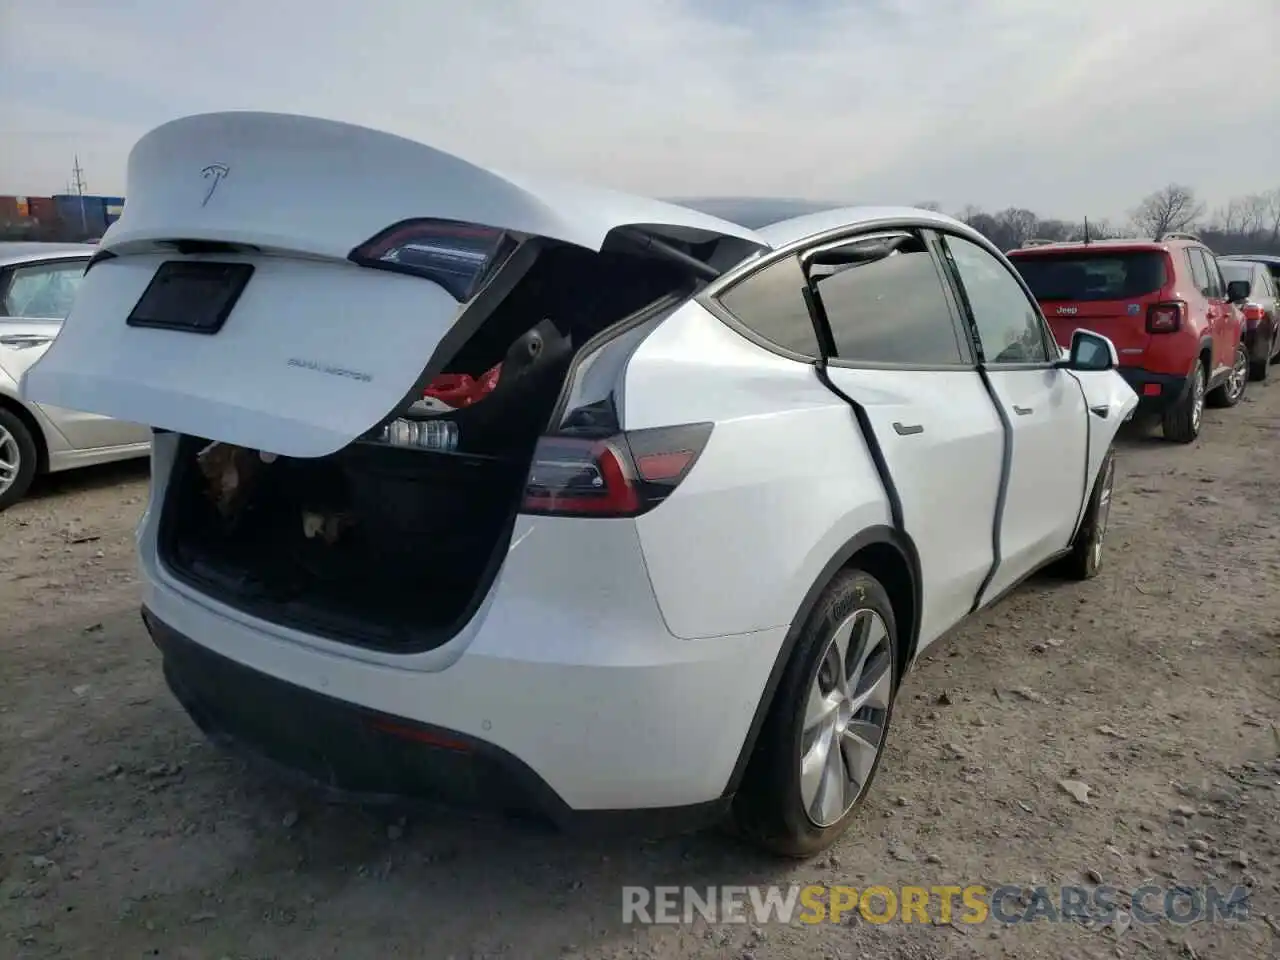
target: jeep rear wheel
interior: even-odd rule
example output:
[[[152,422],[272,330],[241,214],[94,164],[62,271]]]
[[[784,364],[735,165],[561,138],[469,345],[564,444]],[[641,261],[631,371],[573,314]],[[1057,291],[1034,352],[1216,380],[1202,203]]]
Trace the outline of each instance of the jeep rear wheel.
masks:
[[[1164,412],[1162,420],[1163,435],[1168,440],[1179,443],[1191,443],[1198,437],[1201,426],[1205,396],[1205,373],[1203,364],[1197,362],[1191,374],[1183,394]]]

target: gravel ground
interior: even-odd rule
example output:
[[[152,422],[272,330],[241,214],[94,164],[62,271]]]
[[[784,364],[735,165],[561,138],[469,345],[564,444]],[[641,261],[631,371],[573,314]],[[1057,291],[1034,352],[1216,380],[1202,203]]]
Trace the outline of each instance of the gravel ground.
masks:
[[[1255,386],[1236,410],[1208,412],[1201,441],[1183,449],[1130,429],[1120,442],[1116,501],[1103,575],[1086,585],[1036,580],[937,643],[903,688],[890,746],[871,800],[833,855],[789,865],[755,856],[718,833],[657,841],[587,842],[449,815],[390,821],[373,812],[325,806],[266,779],[206,744],[163,687],[155,652],[139,624],[131,533],[145,499],[145,466],[116,467],[48,481],[33,499],[0,516],[0,810],[0,955],[21,957],[318,958],[452,957],[851,958],[1280,957],[1280,387]],[[1216,924],[874,924],[624,926],[622,884],[1063,885],[1101,882],[1132,890],[1145,882],[1251,887],[1250,919]],[[1083,804],[1060,785],[1063,780],[1090,787]]]

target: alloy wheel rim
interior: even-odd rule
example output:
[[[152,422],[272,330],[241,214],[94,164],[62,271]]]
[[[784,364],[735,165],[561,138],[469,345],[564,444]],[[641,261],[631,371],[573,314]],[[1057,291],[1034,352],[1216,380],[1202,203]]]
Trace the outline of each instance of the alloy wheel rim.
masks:
[[[1091,546],[1093,564],[1096,569],[1100,564],[1112,497],[1114,480],[1114,462],[1110,462],[1107,468],[1099,498],[1098,512],[1094,528],[1094,534]]]
[[[835,629],[820,660],[809,689],[800,739],[798,772],[802,804],[810,821],[819,828],[829,827],[844,817],[864,792],[884,742],[893,682],[891,639],[883,617],[871,608],[856,609]]]
[[[1193,399],[1192,418],[1193,428],[1198,429],[1201,423],[1204,404],[1204,375],[1202,369],[1198,369],[1193,379]]]
[[[4,427],[0,425],[0,494],[5,493],[16,481],[21,465],[21,454],[15,437]]]
[[[1230,376],[1229,390],[1232,398],[1238,398],[1243,392],[1247,378],[1248,366],[1248,356],[1243,350],[1238,350],[1235,359]]]

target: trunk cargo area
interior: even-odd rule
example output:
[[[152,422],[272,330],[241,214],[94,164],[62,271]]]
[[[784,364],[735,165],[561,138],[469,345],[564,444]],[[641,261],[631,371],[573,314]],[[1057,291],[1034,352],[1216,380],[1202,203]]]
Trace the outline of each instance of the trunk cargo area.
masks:
[[[212,596],[266,619],[371,648],[401,651],[431,647],[456,632],[485,594],[478,586],[491,582],[504,553],[528,465],[514,458],[398,448],[375,442],[357,442],[335,455],[318,459],[276,458],[270,462],[243,448],[214,447],[206,460],[214,477],[235,474],[237,490],[223,511],[197,455],[210,446],[201,439],[185,437],[162,518],[161,551],[167,566],[178,576]]]

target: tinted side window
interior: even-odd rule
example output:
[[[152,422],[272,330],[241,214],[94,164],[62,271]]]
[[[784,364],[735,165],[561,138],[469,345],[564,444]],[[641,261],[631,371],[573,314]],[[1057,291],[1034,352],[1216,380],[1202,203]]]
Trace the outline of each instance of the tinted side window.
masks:
[[[1206,267],[1203,260],[1199,255],[1199,251],[1195,249],[1187,249],[1186,253],[1195,287],[1202,295],[1207,295],[1209,283]]]
[[[838,251],[822,253],[823,262],[809,267],[831,329],[837,357],[851,361],[931,365],[962,363],[963,357],[943,284],[933,258],[919,238],[911,238],[893,252],[883,255],[883,241],[871,239],[842,246]]]
[[[1203,249],[1195,251],[1203,258],[1208,282],[1208,289],[1206,295],[1212,298],[1220,299],[1225,296],[1225,286],[1215,257]]]
[[[764,339],[785,349],[809,357],[817,357],[820,352],[815,331],[802,291],[807,285],[804,273],[796,257],[789,257],[763,268],[729,289],[718,297],[722,306],[747,327]]]
[[[945,243],[969,302],[987,363],[1044,363],[1050,360],[1044,326],[1036,306],[1009,270],[991,254],[976,244],[958,237],[947,236]]]

